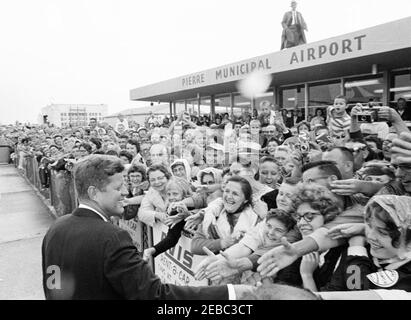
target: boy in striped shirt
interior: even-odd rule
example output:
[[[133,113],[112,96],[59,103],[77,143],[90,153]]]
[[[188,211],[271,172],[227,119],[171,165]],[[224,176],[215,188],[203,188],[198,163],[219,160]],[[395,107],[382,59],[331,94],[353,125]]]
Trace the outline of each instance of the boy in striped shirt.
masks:
[[[346,110],[347,106],[347,100],[345,96],[340,95],[334,98],[334,105],[327,108],[327,123],[330,131],[333,132],[349,131],[351,123],[351,117],[347,114]]]

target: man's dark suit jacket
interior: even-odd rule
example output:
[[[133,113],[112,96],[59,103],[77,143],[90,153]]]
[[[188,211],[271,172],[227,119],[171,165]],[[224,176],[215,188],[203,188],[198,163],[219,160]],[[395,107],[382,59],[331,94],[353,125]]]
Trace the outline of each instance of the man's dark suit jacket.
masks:
[[[177,299],[181,300],[198,299],[228,300],[228,286],[204,287],[188,287],[162,284],[160,279],[152,272],[150,266],[141,259],[136,248],[133,244],[128,232],[108,222],[103,221],[94,211],[81,208],[75,210],[72,214],[59,218],[50,228],[44,238],[42,246],[42,258],[43,286],[46,299],[96,299],[100,300],[111,299],[145,299],[149,300],[160,299]],[[51,281],[49,277],[55,274],[52,266],[47,274],[47,268],[54,265],[59,267],[61,271],[61,289],[49,289]]]
[[[404,121],[411,121],[411,107],[406,107],[402,115],[401,114],[401,119]],[[398,113],[398,110],[397,111]]]
[[[292,22],[292,11],[289,11],[284,14],[283,19],[281,25],[282,23],[283,28],[281,40],[281,49],[283,49],[287,47],[287,28],[291,26]],[[299,44],[303,44],[306,43],[306,38],[304,30],[307,30],[307,26],[301,13],[297,11],[296,12],[296,17],[298,20],[300,28],[299,39]]]

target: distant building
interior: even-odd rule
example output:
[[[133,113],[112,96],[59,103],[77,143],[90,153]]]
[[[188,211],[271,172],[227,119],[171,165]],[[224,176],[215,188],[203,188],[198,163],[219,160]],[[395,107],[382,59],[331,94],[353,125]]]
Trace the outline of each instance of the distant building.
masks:
[[[57,127],[80,126],[85,126],[89,124],[90,118],[96,118],[98,122],[102,121],[107,114],[108,110],[108,106],[105,104],[51,104],[42,108],[38,121],[41,124],[47,124],[53,125]]]
[[[140,125],[144,125],[146,118],[148,118],[152,112],[154,116],[162,119],[166,116],[170,116],[170,109],[169,104],[160,104],[156,105],[152,105],[141,107],[128,109],[106,116],[101,120],[107,123],[115,128],[115,124],[119,121],[118,117],[121,113],[124,117],[130,124],[130,121],[134,121]]]

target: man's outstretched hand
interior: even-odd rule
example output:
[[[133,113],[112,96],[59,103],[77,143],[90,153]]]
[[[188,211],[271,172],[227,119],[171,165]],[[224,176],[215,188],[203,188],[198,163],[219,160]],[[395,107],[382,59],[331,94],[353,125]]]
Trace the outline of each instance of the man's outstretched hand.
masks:
[[[260,264],[257,270],[263,277],[269,277],[274,276],[282,269],[290,265],[299,258],[298,251],[289,243],[285,237],[281,238],[282,245],[272,249],[264,254],[258,261],[259,265]]]

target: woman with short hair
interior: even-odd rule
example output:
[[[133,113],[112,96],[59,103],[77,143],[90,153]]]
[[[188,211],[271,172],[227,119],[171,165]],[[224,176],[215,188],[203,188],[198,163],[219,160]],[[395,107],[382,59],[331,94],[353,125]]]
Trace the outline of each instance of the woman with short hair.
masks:
[[[149,167],[147,171],[147,176],[150,187],[146,194],[142,200],[138,215],[139,220],[148,225],[152,227],[155,222],[164,221],[167,217],[166,213],[167,207],[166,200],[167,196],[166,191],[166,186],[171,176],[171,174],[165,166],[160,164],[156,164]]]

